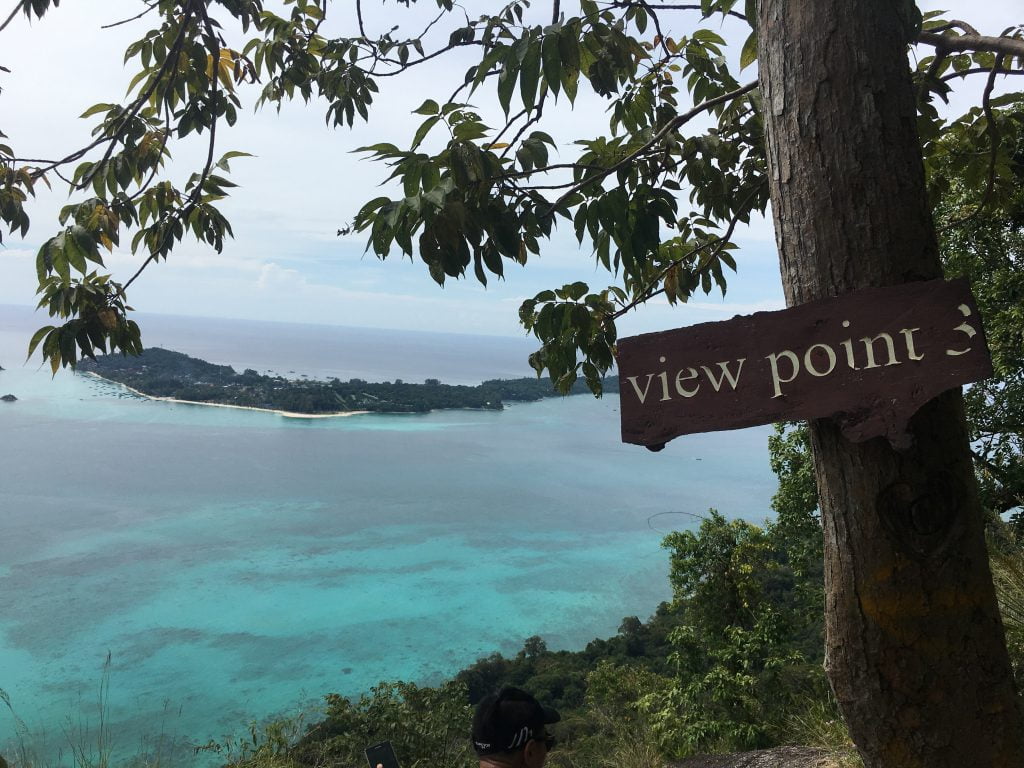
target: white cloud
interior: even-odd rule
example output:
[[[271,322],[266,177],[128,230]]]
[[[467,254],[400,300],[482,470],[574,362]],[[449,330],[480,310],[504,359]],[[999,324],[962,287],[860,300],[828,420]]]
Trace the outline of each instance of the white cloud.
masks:
[[[255,287],[262,291],[279,290],[287,286],[306,285],[306,281],[299,272],[293,269],[285,269],[272,262],[261,265]]]

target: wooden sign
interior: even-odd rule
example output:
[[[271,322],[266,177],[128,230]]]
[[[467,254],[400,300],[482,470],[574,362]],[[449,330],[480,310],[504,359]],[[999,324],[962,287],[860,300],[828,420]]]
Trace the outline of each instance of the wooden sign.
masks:
[[[991,376],[992,368],[979,314],[967,280],[912,282],[892,287],[866,289],[776,312],[762,312],[729,320],[620,339],[617,354],[623,441],[659,450],[670,439],[686,434],[738,428],[786,420],[836,417],[848,438],[857,442],[884,435],[898,445],[904,443],[907,421],[926,402],[947,389]]]

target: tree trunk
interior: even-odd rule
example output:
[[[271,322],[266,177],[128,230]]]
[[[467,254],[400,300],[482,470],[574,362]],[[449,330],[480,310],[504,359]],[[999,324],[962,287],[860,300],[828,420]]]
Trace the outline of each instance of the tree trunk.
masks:
[[[831,418],[810,425],[825,535],[827,670],[852,736],[869,768],[1024,766],[1024,728],[991,579],[959,390],[951,390],[927,404],[910,422],[911,446],[898,451],[881,437],[857,445],[846,440]],[[790,306],[856,289],[934,278],[942,273],[927,197],[903,29],[894,0],[762,0],[759,21],[759,63],[773,212],[786,300]]]

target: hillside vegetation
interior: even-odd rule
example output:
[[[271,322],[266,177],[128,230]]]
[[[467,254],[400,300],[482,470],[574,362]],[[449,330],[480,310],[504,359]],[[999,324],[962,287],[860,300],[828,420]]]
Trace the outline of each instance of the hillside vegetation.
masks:
[[[818,501],[806,429],[779,427],[770,441],[771,464],[780,480],[772,504],[776,519],[757,525],[710,511],[696,530],[671,532],[665,539],[673,596],[644,621],[634,615],[623,619],[616,636],[592,641],[581,651],[550,650],[541,637],[528,637],[516,655],[490,654],[434,688],[405,682],[384,682],[356,699],[328,694],[323,718],[311,726],[296,721],[275,723],[223,753],[233,768],[362,768],[365,745],[391,739],[404,768],[476,768],[467,737],[474,702],[501,685],[518,685],[561,711],[564,720],[553,728],[560,742],[546,764],[552,768],[652,768],[695,755],[740,752],[791,744],[817,747],[821,768],[854,768],[861,765],[827,683],[823,668],[824,586]],[[1024,519],[1005,524],[993,513],[989,525],[993,564],[1019,690],[1024,690],[1024,627],[1020,607],[1024,586]]]

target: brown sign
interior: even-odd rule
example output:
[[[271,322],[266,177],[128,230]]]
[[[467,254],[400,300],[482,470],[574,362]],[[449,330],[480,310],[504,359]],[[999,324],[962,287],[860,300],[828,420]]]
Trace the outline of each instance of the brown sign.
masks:
[[[903,442],[907,421],[926,402],[947,389],[991,376],[992,368],[978,311],[966,279],[950,281],[937,280],[862,290],[776,312],[762,312],[729,320],[621,339],[617,345],[623,441],[658,449],[671,439],[684,434],[739,428],[785,420],[838,417],[848,438],[858,442],[883,434],[895,443]]]

